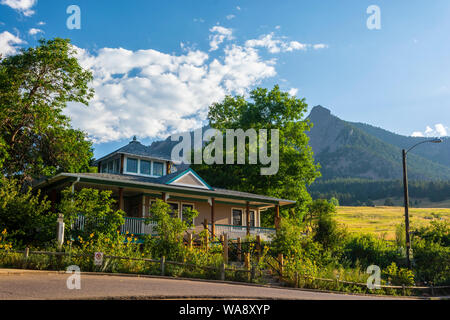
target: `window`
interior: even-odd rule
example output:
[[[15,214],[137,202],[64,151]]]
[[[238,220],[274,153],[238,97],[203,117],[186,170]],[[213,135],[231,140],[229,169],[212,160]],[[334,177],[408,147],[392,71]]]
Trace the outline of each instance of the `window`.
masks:
[[[235,226],[242,226],[242,210],[240,209],[233,209],[232,212],[232,224]]]
[[[255,223],[256,223],[255,220],[256,215],[255,211],[251,210],[250,213],[250,227],[254,227],[256,226]]]
[[[112,161],[109,161],[108,164],[108,173],[113,173],[114,170],[113,165],[114,165]]]
[[[164,164],[160,162],[153,162],[153,175],[158,177],[163,176],[163,170]]]
[[[175,218],[179,217],[179,204],[177,203],[168,203],[171,207],[172,208],[172,212],[170,214],[171,217]]]
[[[127,172],[133,173],[137,173],[138,171],[138,159],[128,158],[127,159]]]
[[[115,159],[114,162],[114,173],[120,173],[120,159]]]
[[[101,167],[101,171],[102,173],[106,173],[107,171],[107,163],[102,163]]]
[[[151,163],[152,162],[148,161],[141,160],[140,163],[140,173],[144,175],[151,175]]]
[[[186,221],[186,220],[183,214],[186,209],[194,209],[194,205],[192,204],[182,204],[182,220],[185,221]],[[194,221],[193,221],[188,225],[191,225],[191,227],[194,223]]]

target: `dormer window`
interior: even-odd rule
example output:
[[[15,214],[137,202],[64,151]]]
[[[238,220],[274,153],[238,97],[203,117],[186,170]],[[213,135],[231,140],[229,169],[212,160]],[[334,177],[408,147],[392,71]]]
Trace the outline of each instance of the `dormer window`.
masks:
[[[160,177],[163,176],[164,164],[160,162],[153,162],[153,175],[156,176]]]
[[[132,173],[138,173],[138,159],[131,158],[127,158],[127,172]]]
[[[151,162],[149,161],[141,160],[140,163],[140,174],[145,175],[151,175]]]

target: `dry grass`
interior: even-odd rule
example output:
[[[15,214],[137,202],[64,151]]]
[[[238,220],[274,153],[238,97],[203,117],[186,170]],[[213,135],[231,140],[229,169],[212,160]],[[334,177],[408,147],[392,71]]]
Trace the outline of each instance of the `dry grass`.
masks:
[[[404,207],[392,207],[380,206],[378,207],[338,207],[337,219],[339,223],[347,227],[348,232],[371,233],[385,237],[385,239],[391,240],[395,239],[395,232],[396,226],[404,222]],[[434,219],[441,219],[446,221],[450,221],[450,209],[446,208],[410,208],[410,224],[412,228],[427,225]]]

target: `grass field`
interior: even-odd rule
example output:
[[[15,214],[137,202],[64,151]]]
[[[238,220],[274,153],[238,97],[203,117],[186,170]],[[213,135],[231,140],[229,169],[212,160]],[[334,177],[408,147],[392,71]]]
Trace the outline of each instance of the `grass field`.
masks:
[[[375,207],[346,207],[342,206],[338,208],[337,219],[339,223],[347,227],[348,232],[371,233],[385,237],[385,239],[391,240],[395,239],[395,232],[396,226],[404,222],[404,207],[387,207],[383,206]],[[450,208],[410,208],[410,224],[412,228],[429,224],[434,219],[441,219],[446,221],[450,221]]]

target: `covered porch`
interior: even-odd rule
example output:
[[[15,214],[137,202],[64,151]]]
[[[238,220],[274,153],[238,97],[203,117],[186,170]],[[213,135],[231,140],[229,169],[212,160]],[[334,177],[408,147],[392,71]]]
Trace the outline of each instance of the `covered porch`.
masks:
[[[190,208],[197,210],[200,214],[195,218],[191,231],[200,232],[207,226],[211,234],[217,237],[223,234],[227,234],[229,239],[243,238],[247,236],[259,236],[265,240],[269,240],[271,234],[275,233],[276,228],[265,228],[261,226],[261,213],[266,210],[274,208],[275,227],[278,227],[280,220],[280,207],[294,205],[293,201],[277,199],[265,196],[222,189],[204,190],[189,187],[173,186],[144,182],[140,179],[130,176],[106,174],[63,174],[55,181],[45,187],[50,194],[50,198],[56,201],[58,192],[63,189],[69,187],[76,191],[86,188],[92,188],[102,190],[110,190],[114,199],[116,208],[125,211],[125,223],[121,228],[121,232],[137,235],[156,235],[154,223],[145,224],[149,217],[151,205],[158,199],[168,203],[172,208],[172,215],[183,220],[183,209]],[[82,228],[84,224],[84,217],[78,217],[77,227]]]

